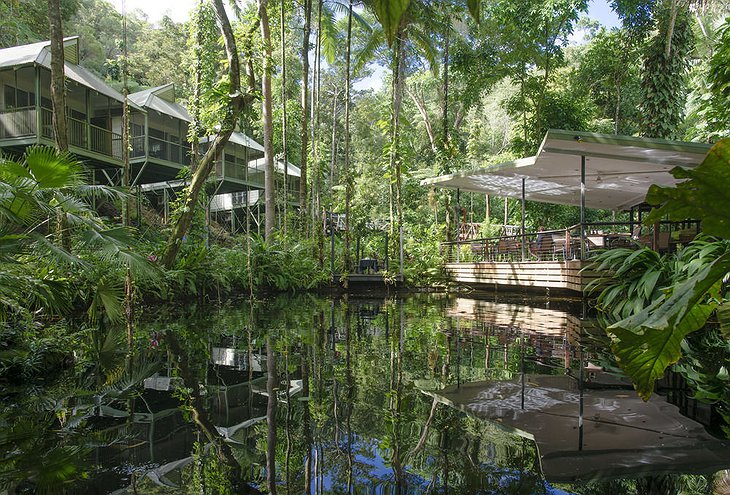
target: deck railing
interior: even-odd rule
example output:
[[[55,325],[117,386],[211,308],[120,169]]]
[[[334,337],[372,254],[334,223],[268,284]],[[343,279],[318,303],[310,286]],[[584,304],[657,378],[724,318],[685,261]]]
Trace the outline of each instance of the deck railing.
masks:
[[[67,118],[69,143],[72,146],[104,155],[121,160],[123,148],[121,135],[110,130],[95,126],[81,120],[73,118]],[[35,106],[8,110],[0,112],[0,139],[19,137],[35,136],[37,131],[36,122],[37,115]],[[41,108],[41,124],[40,129],[41,137],[48,139],[54,139],[53,122],[53,113],[51,109]]]
[[[191,148],[189,144],[169,141],[150,136],[149,139],[149,157],[171,162],[182,165],[190,165],[190,158]]]
[[[620,247],[637,248],[647,246],[659,252],[676,251],[677,246],[688,243],[700,232],[699,222],[695,221],[686,222],[661,222],[648,227],[635,222],[595,222],[572,226],[564,229],[508,235],[462,241],[445,242],[441,244],[441,251],[446,262],[504,262],[588,260],[603,250]]]
[[[0,111],[0,139],[5,139],[32,136],[36,134],[36,106],[28,106]]]

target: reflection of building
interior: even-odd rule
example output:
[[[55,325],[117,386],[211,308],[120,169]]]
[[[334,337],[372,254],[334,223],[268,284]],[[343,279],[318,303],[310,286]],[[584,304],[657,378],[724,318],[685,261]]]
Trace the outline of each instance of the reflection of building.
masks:
[[[116,401],[100,406],[97,419],[104,434],[117,435],[125,439],[124,449],[115,444],[95,449],[95,462],[103,468],[93,481],[95,486],[108,492],[127,485],[125,473],[104,468],[111,466],[137,466],[140,470],[139,476],[146,476],[156,484],[172,487],[178,487],[181,468],[190,463],[194,442],[206,442],[205,438],[199,434],[184,409],[177,392],[184,386],[181,378],[156,374],[144,380],[143,391],[132,400]],[[226,442],[254,448],[251,427],[266,420],[268,397],[266,389],[266,358],[261,353],[238,349],[227,342],[211,348],[211,359],[201,387],[208,418]],[[288,388],[278,388],[277,401],[285,401],[287,395],[296,396],[302,389],[302,380],[291,378]]]
[[[524,304],[504,303],[478,299],[455,298],[447,314],[458,321],[464,331],[496,340],[503,346],[504,352],[503,358],[506,364],[508,346],[524,339],[534,351],[534,360],[546,366],[560,366],[571,369],[571,361],[576,358],[575,352],[585,323],[574,314],[568,311],[529,306]],[[491,353],[497,349],[487,348],[487,361],[491,358]]]

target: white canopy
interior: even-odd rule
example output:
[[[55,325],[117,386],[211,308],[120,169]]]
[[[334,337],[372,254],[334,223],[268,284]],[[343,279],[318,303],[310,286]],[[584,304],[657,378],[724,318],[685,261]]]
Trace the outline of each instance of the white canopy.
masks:
[[[586,158],[586,186],[585,207],[618,210],[624,210],[643,202],[650,184],[670,186],[679,182],[668,172],[676,166],[692,168],[700,164],[711,147],[707,144],[560,130],[548,130],[536,156],[490,166],[477,170],[442,176],[423,180],[420,184],[451,188],[505,197],[522,198],[522,179],[525,178],[525,196],[527,200],[556,204],[581,205],[581,156]]]

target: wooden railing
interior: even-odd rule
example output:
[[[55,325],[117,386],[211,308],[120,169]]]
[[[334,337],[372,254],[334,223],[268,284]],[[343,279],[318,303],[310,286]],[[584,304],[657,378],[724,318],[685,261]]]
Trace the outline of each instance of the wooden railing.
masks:
[[[5,139],[30,136],[36,135],[36,106],[28,106],[0,111],[0,139]]]
[[[68,124],[69,144],[72,146],[107,156],[119,160],[123,158],[123,147],[121,134],[93,125],[81,120],[73,118],[67,118]],[[42,137],[49,139],[53,139],[52,115],[52,109],[41,108],[41,118],[42,122],[41,129]]]
[[[182,165],[190,165],[190,157],[191,149],[189,144],[185,143],[177,143],[150,136],[149,139],[149,157],[176,163]]]
[[[621,247],[638,248],[646,246],[660,252],[674,251],[680,245],[690,242],[700,231],[699,221],[687,221],[685,222],[661,222],[648,227],[635,222],[595,222],[572,226],[565,229],[544,231],[442,243],[441,251],[446,262],[499,262],[588,260],[603,250]]]

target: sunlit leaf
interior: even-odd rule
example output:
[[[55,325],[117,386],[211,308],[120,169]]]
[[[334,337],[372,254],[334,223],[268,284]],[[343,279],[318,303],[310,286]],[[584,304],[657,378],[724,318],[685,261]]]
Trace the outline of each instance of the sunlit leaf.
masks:
[[[707,234],[726,238],[730,238],[730,181],[730,137],[716,143],[699,166],[693,169],[673,168],[672,175],[678,179],[688,179],[674,187],[663,187],[651,185],[645,200],[652,205],[659,205],[646,218],[645,222],[649,224],[662,220],[666,217],[674,221],[690,219],[698,219],[702,221],[702,229]]]
[[[392,45],[398,32],[402,17],[408,8],[411,0],[370,0],[366,3],[371,6],[377,19],[383,28],[389,47]]]
[[[679,360],[681,356],[681,343],[685,336],[703,327],[718,303],[708,300],[708,294],[718,286],[730,269],[730,255],[724,254],[692,277],[676,286],[668,298],[662,297],[640,312],[607,328],[607,332],[613,341],[611,347],[622,369],[631,378],[638,393],[645,401],[651,396],[655,381],[662,377],[666,368]]]

